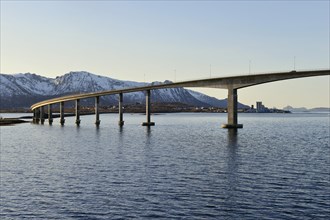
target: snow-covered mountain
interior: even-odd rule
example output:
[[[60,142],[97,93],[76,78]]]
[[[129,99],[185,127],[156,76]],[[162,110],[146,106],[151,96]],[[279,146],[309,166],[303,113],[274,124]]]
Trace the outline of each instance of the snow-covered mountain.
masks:
[[[0,108],[29,107],[34,103],[39,101],[64,95],[109,90],[129,88],[155,84],[172,83],[170,81],[147,83],[128,81],[124,81],[97,75],[87,72],[81,71],[79,72],[71,72],[55,78],[48,78],[31,73],[8,75],[10,74],[0,74],[0,78],[1,104]],[[153,102],[177,102],[184,103],[195,106],[202,106],[206,107],[210,106],[219,107],[226,107],[228,101],[224,100],[219,100],[213,97],[208,96],[198,92],[182,88],[174,88],[170,89],[161,89],[152,91],[152,98]],[[143,92],[136,92],[134,93],[128,93],[124,95],[124,103],[143,103],[145,100],[145,96]],[[105,105],[117,104],[118,96],[114,95],[101,97],[101,102]],[[239,107],[243,107],[245,106],[239,103]]]
[[[52,95],[54,89],[54,85],[53,80],[45,77],[40,76],[33,74],[27,73],[25,74],[18,74],[10,75],[0,74],[0,85],[1,97],[11,97],[19,95],[43,95],[47,94]]]

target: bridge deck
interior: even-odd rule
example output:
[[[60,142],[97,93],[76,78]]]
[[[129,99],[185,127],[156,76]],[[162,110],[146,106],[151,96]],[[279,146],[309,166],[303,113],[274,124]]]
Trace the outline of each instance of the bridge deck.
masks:
[[[79,94],[70,95],[47,100],[37,103],[31,106],[32,110],[51,104],[69,101],[73,101],[78,99],[82,99],[103,96],[117,94],[129,93],[143,91],[159,89],[173,88],[182,87],[205,87],[209,88],[232,89],[238,89],[250,86],[282,80],[307,77],[330,75],[330,70],[311,70],[309,71],[296,71],[284,72],[270,73],[260,74],[246,75],[223,77],[211,78],[195,80],[172,83],[130,88],[117,90],[112,90],[89,93]]]

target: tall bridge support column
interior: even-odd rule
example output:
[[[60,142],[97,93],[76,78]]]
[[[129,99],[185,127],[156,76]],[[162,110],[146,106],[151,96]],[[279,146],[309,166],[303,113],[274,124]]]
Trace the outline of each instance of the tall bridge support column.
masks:
[[[35,109],[35,123],[39,124],[40,120],[40,108],[36,108],[38,109]]]
[[[50,103],[48,106],[48,119],[49,125],[52,125],[53,121],[52,109],[52,105]]]
[[[119,120],[118,124],[119,126],[123,126],[124,125],[123,116],[123,93],[120,93],[119,96],[119,106],[118,104],[119,112]]]
[[[36,110],[35,108],[33,111],[33,118],[32,123],[36,123],[36,119],[37,115]]]
[[[243,126],[242,124],[238,124],[237,115],[237,105],[238,101],[237,94],[237,89],[231,88],[228,89],[227,109],[228,119],[228,123],[221,126],[224,128],[243,128]]]
[[[43,124],[44,124],[45,118],[44,110],[44,106],[41,106],[40,109],[40,123]]]
[[[77,99],[75,103],[76,106],[74,107],[76,107],[75,110],[76,121],[75,122],[77,126],[79,126],[81,121],[80,118],[80,99]]]
[[[96,97],[95,98],[95,113],[96,119],[95,123],[98,127],[100,125],[99,112],[99,96],[98,96]]]
[[[142,125],[143,126],[153,126],[156,124],[153,122],[151,122],[151,106],[150,97],[151,95],[150,90],[147,90],[146,93],[146,112],[147,122],[143,122]]]
[[[65,121],[64,116],[64,102],[60,102],[60,124],[63,125],[64,125]]]

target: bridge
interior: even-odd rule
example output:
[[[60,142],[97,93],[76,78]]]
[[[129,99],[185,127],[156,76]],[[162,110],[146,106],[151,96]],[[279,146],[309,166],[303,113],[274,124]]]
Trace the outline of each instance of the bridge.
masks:
[[[100,125],[99,108],[99,98],[102,96],[118,94],[119,96],[119,125],[124,126],[123,113],[123,94],[142,91],[145,91],[146,99],[146,122],[141,123],[144,126],[152,126],[156,124],[151,121],[151,90],[182,87],[198,87],[211,88],[228,89],[227,110],[228,117],[227,124],[222,125],[223,128],[242,128],[243,124],[238,124],[237,109],[238,96],[236,91],[239,89],[266,83],[284,80],[307,77],[323,76],[330,75],[330,69],[326,70],[293,71],[287,72],[279,72],[260,74],[245,75],[224,77],[209,78],[205,79],[185,81],[165,84],[153,85],[115,90],[103,91],[90,93],[70,95],[47,100],[37,103],[31,106],[31,110],[33,111],[33,122],[43,124],[45,120],[45,107],[48,106],[48,120],[51,125],[53,121],[52,105],[56,104],[60,104],[60,122],[63,126],[65,122],[64,113],[64,103],[70,101],[75,101],[75,108],[76,124],[80,125],[80,99],[95,98],[95,124]]]

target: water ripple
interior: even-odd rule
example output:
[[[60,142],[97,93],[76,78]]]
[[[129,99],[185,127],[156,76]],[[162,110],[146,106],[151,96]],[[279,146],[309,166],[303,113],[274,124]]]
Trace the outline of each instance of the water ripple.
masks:
[[[1,128],[1,168],[0,219],[21,219],[25,218],[40,219],[172,219],[328,219],[330,215],[330,146],[329,115],[269,115],[261,117],[257,115],[244,115],[239,117],[246,126],[237,132],[220,129],[220,121],[226,121],[224,114],[166,114],[154,116],[158,126],[151,129],[145,129],[139,125],[145,118],[141,115],[125,115],[125,126],[119,130],[116,126],[117,117],[113,115],[102,115],[102,123],[100,129],[95,129],[92,116],[82,117],[84,123],[78,128],[74,127],[74,118],[68,118],[63,128],[56,120],[53,126],[25,124]]]

